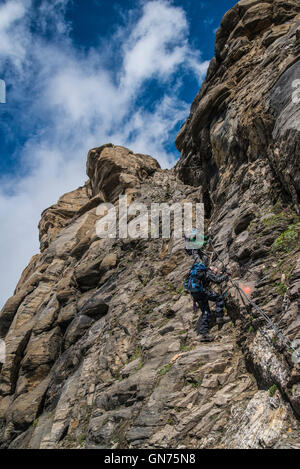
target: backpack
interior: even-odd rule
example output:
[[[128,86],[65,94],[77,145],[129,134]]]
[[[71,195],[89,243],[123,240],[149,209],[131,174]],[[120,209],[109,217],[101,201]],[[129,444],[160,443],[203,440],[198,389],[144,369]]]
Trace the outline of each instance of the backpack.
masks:
[[[203,291],[203,280],[205,279],[207,268],[204,264],[200,263],[194,263],[191,268],[189,273],[185,281],[184,285],[185,289],[191,293],[195,293]]]

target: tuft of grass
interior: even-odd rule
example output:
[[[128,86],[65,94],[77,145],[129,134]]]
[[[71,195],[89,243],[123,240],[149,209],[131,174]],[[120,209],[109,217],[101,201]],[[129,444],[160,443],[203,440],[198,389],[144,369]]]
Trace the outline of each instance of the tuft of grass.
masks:
[[[180,343],[180,351],[187,351],[188,349],[188,348],[183,340],[181,340]]]
[[[273,384],[269,389],[269,393],[270,397],[273,397],[277,389],[277,388],[276,384]]]
[[[141,282],[144,287],[149,283],[150,279],[148,278],[144,278],[146,279],[140,279]]]
[[[142,357],[142,349],[140,345],[138,346],[137,346],[132,356],[127,360],[126,364],[130,363],[140,357]]]
[[[197,387],[201,386],[203,379],[201,376],[197,381],[192,383],[193,388],[199,388]]]
[[[176,420],[172,417],[170,417],[167,421],[168,424],[171,425],[175,425],[176,424]]]
[[[87,432],[83,433],[79,436],[78,441],[80,445],[84,444],[84,441],[85,443],[87,437],[87,433],[85,433]]]
[[[276,287],[276,289],[277,293],[282,295],[283,296],[284,296],[288,288],[288,286],[284,283],[280,282],[282,283],[279,283]]]
[[[180,351],[184,352],[188,352],[194,349],[194,346],[193,345],[189,346],[187,346],[184,340],[181,340],[180,343]]]
[[[159,375],[162,376],[164,375],[171,369],[172,365],[170,362],[169,364],[165,366],[159,371]]]
[[[143,359],[138,365],[136,369],[139,370],[143,367],[144,363]]]

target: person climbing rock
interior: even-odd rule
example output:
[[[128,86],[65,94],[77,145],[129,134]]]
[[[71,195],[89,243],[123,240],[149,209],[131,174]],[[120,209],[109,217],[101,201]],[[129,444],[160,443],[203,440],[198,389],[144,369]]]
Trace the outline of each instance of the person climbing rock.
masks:
[[[201,317],[198,322],[196,328],[197,332],[200,336],[200,341],[210,341],[214,339],[208,334],[212,316],[209,303],[210,300],[216,304],[215,314],[216,312],[216,323],[221,327],[228,319],[224,320],[224,298],[222,294],[219,294],[210,289],[210,283],[219,284],[227,280],[229,274],[226,271],[218,275],[216,267],[210,267],[207,271],[202,283],[204,289],[200,292],[192,293],[193,299],[199,306],[202,313]]]
[[[212,301],[216,303],[216,321],[220,328],[228,319],[224,320],[224,299],[223,295],[217,293],[210,289],[210,282],[219,284],[226,280],[227,280],[229,274],[225,271],[218,275],[215,267],[208,268],[204,263],[194,263],[192,266],[185,283],[185,287],[191,294],[194,301],[194,305],[197,303],[202,313],[195,329],[200,336],[200,340],[204,342],[210,341],[214,339],[208,334],[212,317],[211,311],[209,305],[209,301]]]

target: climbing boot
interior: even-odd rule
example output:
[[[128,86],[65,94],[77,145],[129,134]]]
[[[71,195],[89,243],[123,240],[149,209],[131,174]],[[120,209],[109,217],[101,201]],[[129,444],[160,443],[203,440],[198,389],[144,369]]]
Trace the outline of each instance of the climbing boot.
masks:
[[[210,342],[214,340],[213,337],[212,337],[208,334],[201,334],[200,337],[200,342]]]
[[[220,317],[216,318],[216,324],[218,325],[218,329],[221,329],[223,325],[230,322],[232,320],[228,317]]]

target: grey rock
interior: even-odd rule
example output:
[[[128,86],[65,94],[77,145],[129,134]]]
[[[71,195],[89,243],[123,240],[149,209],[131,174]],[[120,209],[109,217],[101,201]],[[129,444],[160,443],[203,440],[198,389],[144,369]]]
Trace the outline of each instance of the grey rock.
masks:
[[[299,148],[298,108],[292,98],[299,68],[299,4],[291,0],[242,0],[226,13],[216,36],[216,56],[211,62],[207,76],[176,139],[181,156],[174,169],[164,171],[150,155],[135,154],[130,150],[110,143],[90,150],[87,162],[88,181],[83,186],[61,197],[57,204],[44,211],[39,225],[41,249],[23,272],[14,294],[0,313],[0,335],[5,339],[6,359],[0,366],[0,448],[80,449],[183,448],[299,448],[300,427],[299,366],[292,362],[290,353],[251,305],[244,301],[229,281],[226,299],[227,314],[233,322],[210,330],[214,342],[201,344],[194,328],[201,312],[194,313],[190,296],[182,289],[192,259],[184,253],[184,241],[171,239],[98,239],[95,228],[98,218],[97,205],[104,201],[116,204],[119,194],[126,194],[129,200],[147,204],[162,201],[171,203],[204,202],[206,218],[205,226],[211,229],[211,240],[220,259],[212,254],[210,260],[219,270],[223,261],[232,275],[291,342],[300,335],[299,306],[300,255],[299,246]]]
[[[80,315],[74,319],[68,327],[65,334],[64,341],[64,349],[68,348],[69,347],[82,337],[93,323],[93,319],[85,315]]]
[[[107,303],[103,300],[103,297],[100,292],[100,294],[96,294],[91,297],[82,307],[79,311],[80,316],[81,315],[86,315],[90,317],[95,319],[99,319],[103,316],[107,314],[109,307]]]

